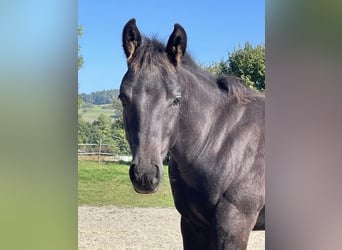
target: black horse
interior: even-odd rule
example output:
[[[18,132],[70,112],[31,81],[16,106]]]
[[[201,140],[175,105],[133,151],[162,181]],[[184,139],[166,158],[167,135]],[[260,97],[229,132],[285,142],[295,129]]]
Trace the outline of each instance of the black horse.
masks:
[[[185,30],[176,23],[166,46],[155,39],[142,37],[136,25],[136,20],[132,19],[123,28],[123,48],[127,58],[128,70],[122,80],[119,97],[122,102],[126,134],[134,158],[128,172],[136,192],[147,194],[157,191],[163,174],[163,158],[170,152],[169,174],[175,205],[181,216],[181,228],[184,249],[246,249],[249,236],[252,229],[264,229],[265,185],[264,115],[264,96],[248,88],[241,80],[234,76],[216,77],[197,66],[186,52],[187,38]]]

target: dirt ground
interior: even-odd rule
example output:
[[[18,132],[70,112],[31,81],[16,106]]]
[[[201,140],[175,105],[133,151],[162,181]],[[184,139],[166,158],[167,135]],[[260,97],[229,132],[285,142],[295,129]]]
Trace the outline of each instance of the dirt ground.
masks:
[[[124,209],[113,206],[98,207],[82,206],[78,208],[78,249],[83,250],[113,250],[111,249],[125,250],[182,250],[182,242],[180,230],[180,217],[177,211],[173,208],[128,208]],[[265,249],[265,231],[259,231],[251,234],[247,250],[260,250]]]

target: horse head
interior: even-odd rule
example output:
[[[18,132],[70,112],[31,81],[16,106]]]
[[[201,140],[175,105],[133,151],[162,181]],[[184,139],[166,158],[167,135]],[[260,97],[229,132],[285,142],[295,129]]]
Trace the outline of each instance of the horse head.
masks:
[[[123,47],[127,60],[128,69],[121,82],[119,98],[123,106],[123,114],[127,139],[133,155],[133,159],[129,171],[129,175],[135,190],[140,193],[152,193],[157,191],[163,174],[163,166],[162,162],[168,151],[175,143],[177,139],[177,122],[179,115],[179,111],[182,101],[182,87],[177,72],[177,67],[181,62],[185,52],[187,39],[184,29],[180,25],[175,24],[173,32],[170,36],[166,47],[158,41],[142,37],[136,25],[135,19],[132,19],[124,26],[122,39],[123,41]]]

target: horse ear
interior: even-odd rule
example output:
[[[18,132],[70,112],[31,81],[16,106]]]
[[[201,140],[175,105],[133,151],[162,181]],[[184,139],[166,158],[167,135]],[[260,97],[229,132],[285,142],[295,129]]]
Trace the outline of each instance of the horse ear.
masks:
[[[141,35],[136,25],[136,21],[133,17],[133,19],[129,20],[125,26],[124,26],[122,38],[123,44],[123,48],[127,58],[127,60],[130,60],[134,54],[136,50],[141,44],[142,40]]]
[[[169,38],[166,48],[166,51],[170,60],[175,66],[181,62],[182,58],[186,51],[187,41],[187,37],[186,33],[184,29],[181,25],[175,23],[174,28],[174,29],[172,33]]]

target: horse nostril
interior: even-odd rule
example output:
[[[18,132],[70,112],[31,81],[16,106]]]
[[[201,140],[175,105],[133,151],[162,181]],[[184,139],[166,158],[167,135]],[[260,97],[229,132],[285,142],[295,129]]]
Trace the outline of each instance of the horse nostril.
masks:
[[[158,165],[155,165],[156,173],[155,174],[155,178],[158,178],[159,180],[160,174],[160,169]]]
[[[154,172],[152,176],[153,176],[152,180],[152,184],[154,185],[159,183],[161,176],[160,169],[158,165],[154,165],[155,168],[153,172]]]

